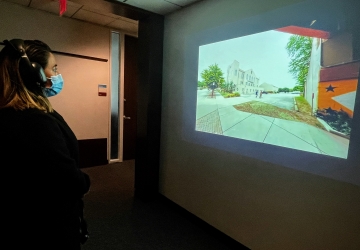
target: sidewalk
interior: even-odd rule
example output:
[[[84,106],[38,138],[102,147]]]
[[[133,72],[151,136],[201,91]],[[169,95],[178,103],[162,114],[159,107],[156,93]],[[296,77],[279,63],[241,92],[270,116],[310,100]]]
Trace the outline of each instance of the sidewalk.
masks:
[[[257,98],[253,95],[229,98],[223,98],[218,92],[214,93],[214,97],[210,98],[208,90],[199,90],[197,101],[197,113],[196,130],[209,133],[220,134],[226,136],[270,144],[290,148],[321,154],[329,155],[342,158],[347,158],[349,142],[348,139],[303,123],[291,121],[239,111],[232,106],[254,100],[261,101],[262,99]]]

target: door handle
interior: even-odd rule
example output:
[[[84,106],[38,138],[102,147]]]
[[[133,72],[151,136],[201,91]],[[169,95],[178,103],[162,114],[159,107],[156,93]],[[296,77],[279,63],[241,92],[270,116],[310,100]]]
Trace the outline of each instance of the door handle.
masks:
[[[126,119],[131,119],[131,117],[128,117],[124,115],[123,118]]]

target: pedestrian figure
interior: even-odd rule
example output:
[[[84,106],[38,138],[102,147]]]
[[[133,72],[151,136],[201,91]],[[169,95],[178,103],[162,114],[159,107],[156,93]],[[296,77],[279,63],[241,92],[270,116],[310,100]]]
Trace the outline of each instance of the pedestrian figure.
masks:
[[[256,94],[255,92],[256,96],[257,99],[258,94],[258,90],[256,90]]]
[[[259,99],[260,98],[262,97],[262,91],[260,91]]]

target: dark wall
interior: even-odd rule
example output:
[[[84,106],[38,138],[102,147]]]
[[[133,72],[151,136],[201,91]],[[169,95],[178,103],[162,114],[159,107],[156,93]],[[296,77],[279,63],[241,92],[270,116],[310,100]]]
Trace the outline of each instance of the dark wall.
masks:
[[[162,84],[163,41],[164,21],[164,17],[159,15],[148,15],[146,18],[139,20],[138,43],[139,50],[138,53],[138,62],[139,68],[137,102],[137,130],[136,145],[135,168],[135,197],[147,200],[152,198],[158,194],[159,172],[160,139],[161,123],[161,106]]]
[[[94,167],[95,166],[105,165],[108,163],[107,154],[107,138],[100,138],[96,139],[92,139],[78,140],[79,150],[79,164],[80,168]]]

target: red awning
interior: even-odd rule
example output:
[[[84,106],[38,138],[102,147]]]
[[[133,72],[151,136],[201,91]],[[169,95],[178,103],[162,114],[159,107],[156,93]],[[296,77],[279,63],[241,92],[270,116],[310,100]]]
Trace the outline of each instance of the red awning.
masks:
[[[327,39],[330,37],[330,32],[319,30],[308,28],[301,27],[297,26],[289,26],[281,28],[275,30],[279,31],[303,36],[320,38]]]

